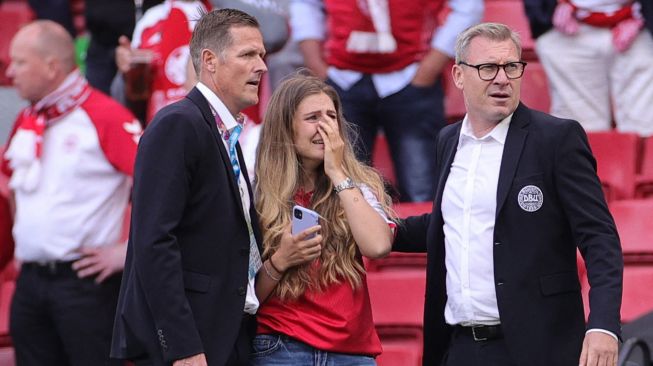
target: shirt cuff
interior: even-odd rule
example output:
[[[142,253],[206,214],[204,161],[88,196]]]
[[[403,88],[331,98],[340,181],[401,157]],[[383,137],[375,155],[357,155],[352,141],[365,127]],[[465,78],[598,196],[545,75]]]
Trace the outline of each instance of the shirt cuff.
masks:
[[[593,328],[588,330],[587,330],[585,334],[587,335],[589,333],[594,332],[598,332],[610,335],[611,336],[618,342],[619,342],[617,335],[607,330],[597,328]]]

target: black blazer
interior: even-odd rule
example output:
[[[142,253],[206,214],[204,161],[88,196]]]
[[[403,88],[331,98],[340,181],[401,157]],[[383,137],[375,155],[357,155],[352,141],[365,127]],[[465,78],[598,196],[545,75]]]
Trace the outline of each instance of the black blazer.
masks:
[[[524,0],[524,9],[528,18],[533,39],[538,37],[553,27],[552,21],[555,8],[557,4],[558,0]],[[639,0],[641,7],[641,12],[644,18],[646,26],[653,36],[653,1],[649,0]]]
[[[588,327],[606,329],[620,336],[620,310],[623,266],[619,240],[613,220],[607,208],[597,175],[595,162],[582,127],[575,121],[558,119],[520,104],[513,115],[504,147],[497,190],[497,208],[493,245],[495,286],[502,327],[510,354],[519,365],[577,366],[586,327],[576,261],[576,247],[580,250],[587,264],[589,280],[592,285],[590,296],[591,310]],[[444,188],[457,147],[461,126],[459,122],[442,129],[437,139],[437,190],[432,213],[406,219],[400,226],[393,250],[414,252],[428,250],[427,283],[424,323],[424,365],[439,365],[446,352],[452,329],[444,321],[444,309],[446,301],[443,220],[440,208]],[[538,211],[528,212],[519,207],[518,194],[526,185],[536,185],[543,193],[543,205]]]
[[[235,343],[243,316],[248,274],[249,236],[239,194],[231,164],[207,101],[197,89],[193,89],[185,98],[161,110],[146,130],[140,142],[135,166],[132,217],[127,257],[114,327],[111,357],[123,359],[150,359],[157,365],[169,364],[174,360],[202,352],[206,354],[210,366],[224,365]],[[257,242],[261,243],[257,215],[252,202],[250,213]],[[248,172],[238,146],[242,175]],[[253,193],[248,183],[251,198]]]

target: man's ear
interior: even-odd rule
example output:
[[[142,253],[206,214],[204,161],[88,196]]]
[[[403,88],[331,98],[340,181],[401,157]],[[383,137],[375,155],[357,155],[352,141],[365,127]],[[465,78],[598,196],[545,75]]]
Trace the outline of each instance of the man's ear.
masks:
[[[62,62],[53,56],[49,55],[44,57],[43,62],[44,62],[46,75],[50,80],[54,80],[61,71],[62,67]]]
[[[463,70],[461,66],[457,64],[454,64],[452,68],[452,74],[453,80],[455,85],[458,89],[463,90],[463,78],[464,78],[463,74]]]
[[[212,73],[216,71],[217,57],[214,52],[208,49],[202,49],[201,54],[201,65],[207,70]]]

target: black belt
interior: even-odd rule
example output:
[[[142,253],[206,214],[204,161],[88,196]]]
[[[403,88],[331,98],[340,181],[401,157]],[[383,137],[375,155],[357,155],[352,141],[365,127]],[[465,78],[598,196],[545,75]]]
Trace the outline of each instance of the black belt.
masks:
[[[75,261],[49,261],[47,262],[24,262],[22,265],[22,270],[26,270],[36,272],[42,275],[53,276],[53,277],[60,276],[68,276],[72,275],[77,276],[76,270],[73,270],[72,265]]]
[[[503,338],[503,333],[500,325],[494,325],[490,326],[486,325],[470,326],[466,326],[456,325],[455,328],[460,334],[463,334],[468,336],[472,336],[475,341],[483,341],[499,339]]]

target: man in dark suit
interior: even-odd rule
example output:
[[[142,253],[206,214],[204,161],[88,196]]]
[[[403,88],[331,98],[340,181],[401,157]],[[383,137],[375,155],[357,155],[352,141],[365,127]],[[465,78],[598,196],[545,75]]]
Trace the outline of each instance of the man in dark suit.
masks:
[[[541,365],[545,366],[616,365],[623,267],[619,239],[595,171],[595,163],[584,132],[576,121],[558,119],[530,109],[519,103],[521,78],[526,64],[521,61],[521,48],[518,36],[505,25],[485,22],[464,32],[458,37],[453,75],[456,86],[463,91],[468,114],[463,121],[443,128],[437,140],[436,197],[432,214],[407,218],[399,227],[394,251],[427,251],[428,258],[424,332],[424,365],[473,366]],[[589,324],[585,324],[576,261],[577,246],[585,259],[591,286]]]
[[[265,51],[257,21],[245,13],[230,9],[221,9],[203,15],[196,25],[190,44],[191,58],[200,82],[184,99],[161,110],[153,120],[140,142],[136,165],[132,220],[127,259],[114,328],[112,357],[135,360],[136,365],[247,365],[250,336],[255,327],[253,316],[258,306],[254,290],[254,277],[260,266],[260,233],[247,172],[237,139],[241,125],[239,115],[241,110],[258,102],[258,86],[266,67],[263,61]]]

